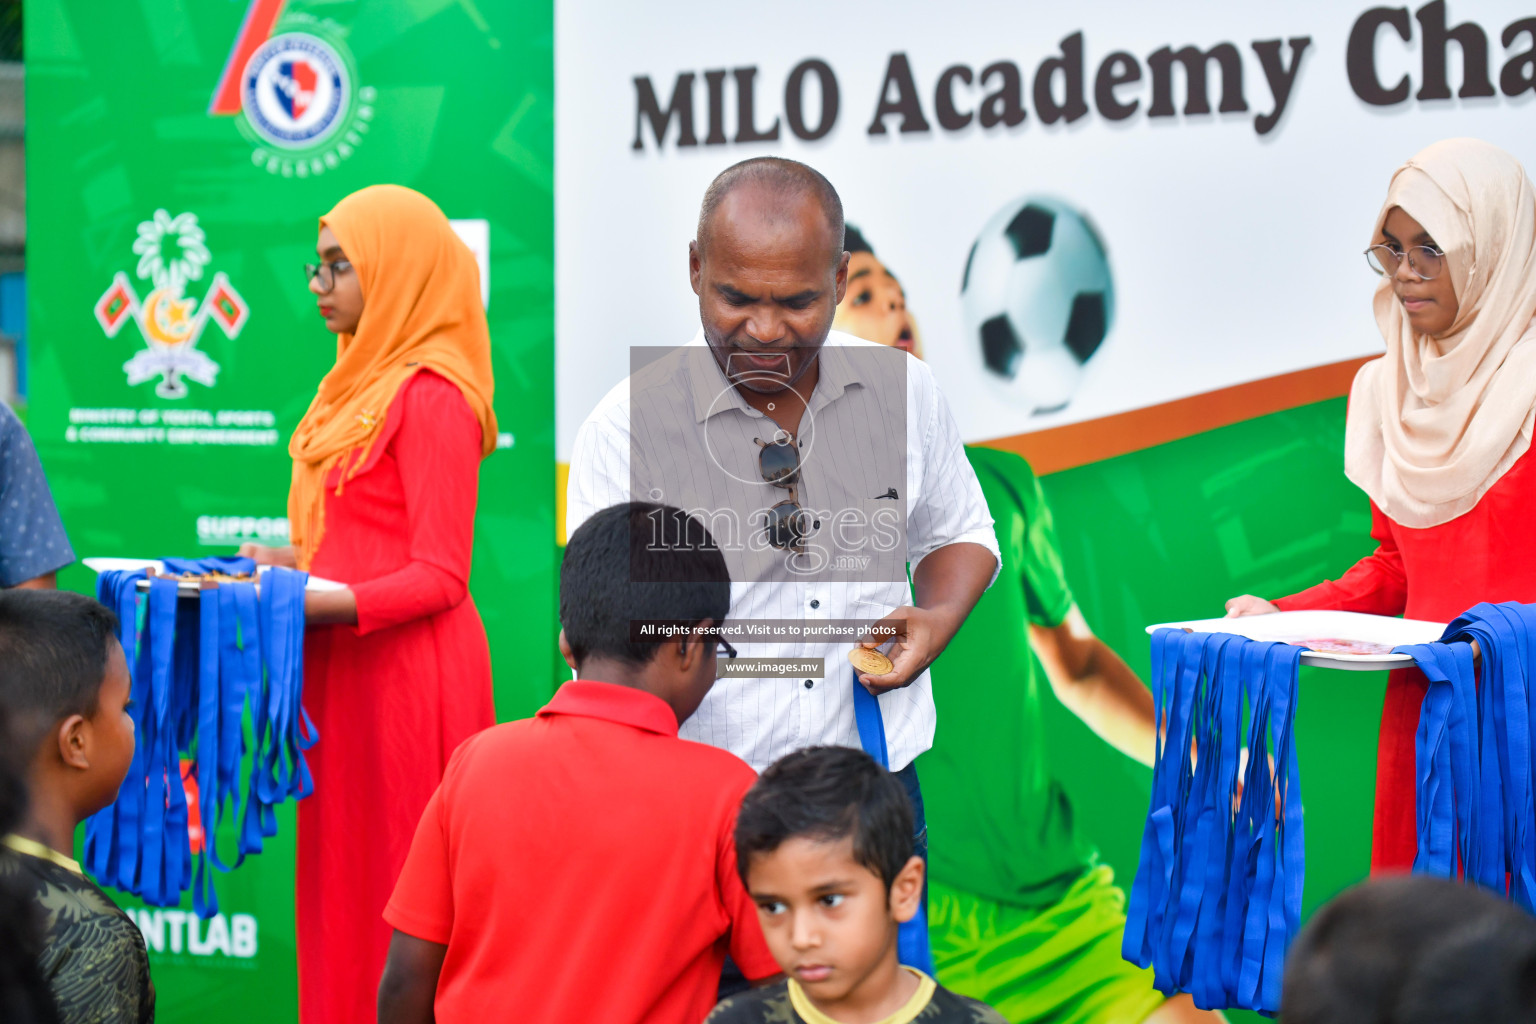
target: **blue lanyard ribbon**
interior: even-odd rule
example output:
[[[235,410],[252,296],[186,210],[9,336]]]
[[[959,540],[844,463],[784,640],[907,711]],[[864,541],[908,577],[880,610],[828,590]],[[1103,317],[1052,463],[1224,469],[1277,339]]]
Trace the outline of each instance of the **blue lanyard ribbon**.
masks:
[[[877,698],[860,683],[855,674],[853,684],[855,718],[862,748],[884,768],[890,769],[881,709]],[[928,935],[926,908],[920,904],[913,918],[898,925],[898,956],[901,963],[932,976],[935,972]]]
[[[131,688],[133,704],[130,710],[136,733],[135,751],[124,783],[114,804],[88,819],[85,840],[85,863],[100,883],[127,891],[136,890],[144,799],[143,787],[129,784],[134,780],[147,778],[148,747],[144,741],[146,711],[149,707],[140,684]],[[145,576],[144,570],[129,572],[112,570],[102,573],[98,580],[98,600],[115,612],[120,624],[118,637],[133,680],[149,679],[149,646],[139,644],[142,605],[137,592],[137,582]]]
[[[1299,928],[1304,871],[1304,842],[1299,777],[1292,737],[1300,648],[1225,635],[1163,630],[1152,636],[1153,696],[1158,731],[1151,798],[1136,878],[1130,893],[1122,950],[1126,959],[1153,970],[1154,983],[1162,992],[1188,991],[1203,1010],[1236,1007],[1272,1013],[1278,1009],[1285,951]],[[1237,800],[1240,753],[1245,744],[1251,755]]]
[[[1459,877],[1507,897],[1529,911],[1536,911],[1536,811],[1533,795],[1532,735],[1536,724],[1531,688],[1536,685],[1536,605],[1482,603],[1452,621],[1438,643],[1400,647],[1397,652],[1412,655],[1429,683],[1415,739],[1418,850],[1413,870],[1449,878]],[[1474,664],[1470,644],[1475,640],[1481,649],[1481,671]]]
[[[304,756],[317,735],[302,707],[303,598],[307,574],[276,568],[262,576],[260,593],[252,582],[224,583],[200,592],[197,602],[180,600],[176,580],[154,577],[145,596],[136,589],[145,572],[105,572],[98,581],[98,598],[119,614],[119,637],[130,667],[137,743],[133,760],[116,802],[86,821],[86,863],[100,882],[135,894],[151,905],[174,906],[190,886],[195,913],[206,919],[219,911],[212,871],[231,870],[218,853],[216,835],[227,813],[236,813],[243,776],[247,782],[235,867],[277,832],[275,804],[308,795],[314,788]],[[180,764],[182,752],[192,755],[205,835],[194,869],[188,833],[188,809]],[[249,559],[166,559],[170,573],[251,573],[255,567]],[[253,742],[247,747],[243,726],[249,708]],[[244,755],[252,753],[251,767],[243,775]]]

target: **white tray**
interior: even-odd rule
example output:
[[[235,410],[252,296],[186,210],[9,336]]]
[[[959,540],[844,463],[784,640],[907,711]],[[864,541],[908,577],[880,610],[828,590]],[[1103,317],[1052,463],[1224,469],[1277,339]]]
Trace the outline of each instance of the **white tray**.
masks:
[[[134,571],[152,566],[158,574],[165,571],[164,562],[157,560],[108,557],[89,557],[82,560],[83,564],[99,574],[109,570]],[[345,589],[345,584],[310,575],[305,590],[318,592]],[[182,581],[177,589],[184,594],[196,594],[199,590],[198,581]],[[143,579],[138,584],[138,590],[149,590],[149,579]],[[257,566],[258,584],[260,574],[266,572],[271,566]]]
[[[1331,610],[1305,610],[1229,618],[1217,618],[1164,623],[1146,627],[1148,635],[1161,628],[1184,628],[1195,632],[1236,634],[1254,640],[1294,642],[1309,640],[1336,639],[1396,646],[1433,642],[1440,638],[1446,627],[1445,623]],[[1412,659],[1402,654],[1343,654],[1309,650],[1301,656],[1302,664],[1345,670],[1370,671],[1400,668],[1412,663]]]

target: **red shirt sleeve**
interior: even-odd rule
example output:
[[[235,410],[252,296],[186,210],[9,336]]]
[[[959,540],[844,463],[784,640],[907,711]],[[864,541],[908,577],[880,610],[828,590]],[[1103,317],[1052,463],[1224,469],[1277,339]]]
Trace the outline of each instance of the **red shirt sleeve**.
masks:
[[[434,374],[423,372],[406,385],[400,397],[402,419],[390,442],[404,491],[410,562],[389,574],[354,585],[360,635],[449,610],[465,600],[471,561],[481,448],[482,428],[457,386]]]
[[[756,905],[743,885],[738,873],[734,837],[736,816],[733,812],[727,819],[718,843],[717,872],[718,885],[724,907],[731,921],[730,955],[744,976],[751,981],[760,981],[780,973],[782,969],[772,955],[763,936]],[[749,778],[738,796],[744,795],[754,778]]]
[[[386,922],[399,931],[420,939],[446,945],[452,932],[454,909],[446,823],[443,816],[443,786],[440,786],[430,800],[421,818],[405,862],[383,915]]]
[[[1402,557],[1392,533],[1392,523],[1372,501],[1371,507],[1373,523],[1371,535],[1379,543],[1376,551],[1358,562],[1336,581],[1327,581],[1274,602],[1282,610],[1329,609],[1394,616],[1403,614],[1406,604],[1406,577]]]

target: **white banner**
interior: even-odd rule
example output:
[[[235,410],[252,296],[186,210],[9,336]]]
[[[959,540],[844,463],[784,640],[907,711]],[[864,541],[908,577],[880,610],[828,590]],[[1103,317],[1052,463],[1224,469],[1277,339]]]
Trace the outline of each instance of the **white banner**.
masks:
[[[1450,136],[1481,136],[1531,164],[1536,67],[1536,9],[1471,0],[1400,7],[1301,1],[1285,4],[891,2],[871,8],[803,2],[755,5],[675,0],[662,8],[603,0],[558,0],[556,17],[557,453],[568,461],[575,430],[601,396],[627,374],[629,346],[683,344],[698,328],[697,302],[688,285],[687,253],[704,187],[725,166],[754,155],[781,154],[813,164],[838,188],[848,216],[903,285],[930,360],[969,441],[1001,438],[1092,419],[1380,351],[1369,300],[1376,281],[1361,254],[1393,169],[1428,143]]]

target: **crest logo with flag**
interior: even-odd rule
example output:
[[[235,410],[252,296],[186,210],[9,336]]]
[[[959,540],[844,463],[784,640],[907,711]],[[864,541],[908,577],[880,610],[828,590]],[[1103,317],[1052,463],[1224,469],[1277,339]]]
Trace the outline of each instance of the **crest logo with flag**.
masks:
[[[119,271],[95,305],[94,313],[107,338],[114,338],[129,319],[138,326],[146,347],[123,364],[130,386],[160,377],[155,392],[163,398],[174,399],[187,396],[186,378],[209,387],[214,386],[220,366],[195,346],[210,318],[230,340],[238,336],[248,317],[248,306],[223,272],[215,273],[201,301],[184,295],[189,282],[200,280],[211,257],[195,215],[186,211],[173,217],[163,208],[138,225],[133,251],[140,256],[134,274],[153,287],[141,301],[127,274]]]

